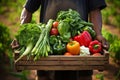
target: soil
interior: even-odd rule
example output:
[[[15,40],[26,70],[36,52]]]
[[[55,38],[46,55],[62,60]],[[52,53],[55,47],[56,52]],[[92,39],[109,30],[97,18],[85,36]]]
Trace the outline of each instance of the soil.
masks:
[[[119,66],[116,64],[114,62],[111,57],[109,60],[110,63],[108,67],[107,65],[107,70],[102,71],[94,70],[93,77],[92,75],[93,79],[94,80],[99,80],[101,79],[96,79],[96,75],[99,74],[103,74],[104,76],[104,80],[115,80],[115,76],[117,75],[118,71],[120,71],[120,66]],[[8,27],[12,33],[15,33],[17,30],[17,28],[13,27],[9,27],[14,25],[13,24],[7,20],[7,17],[3,15],[0,15],[0,22],[4,23],[7,27],[8,25]],[[103,25],[103,26],[105,29],[113,34],[118,35],[116,36],[120,37],[120,31],[116,28],[110,25]],[[28,75],[28,80],[35,80],[37,78],[36,71],[37,70],[31,70],[30,73],[30,75]],[[20,79],[10,75],[8,75],[4,78],[7,78],[4,80],[20,80]],[[120,78],[118,79],[119,80],[120,80]]]

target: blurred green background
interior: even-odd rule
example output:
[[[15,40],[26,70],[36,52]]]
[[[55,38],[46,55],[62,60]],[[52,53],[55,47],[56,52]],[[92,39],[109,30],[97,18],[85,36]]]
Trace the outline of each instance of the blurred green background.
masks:
[[[10,44],[14,38],[14,37],[16,33],[19,28],[20,22],[20,15],[23,8],[24,3],[25,5],[26,0],[0,0],[0,54],[0,62],[1,66],[0,67],[0,71],[3,71],[4,69],[5,73],[5,75],[9,75],[9,74],[22,80],[27,80],[27,77],[26,77],[29,73],[29,71],[23,71],[19,73],[15,73],[13,70],[13,62],[14,56],[11,49]],[[109,52],[110,52],[110,56],[114,62],[115,64],[119,65],[120,63],[120,0],[106,0],[107,6],[103,11],[102,9],[103,26],[103,28],[102,32],[105,37],[109,42],[110,43],[110,47]],[[32,21],[37,23],[40,20],[37,18],[39,15],[39,11],[38,9],[33,15]],[[4,74],[2,75],[0,75],[0,76],[4,78],[3,76]],[[118,76],[119,78],[120,76],[120,72]],[[117,80],[117,78],[115,79]],[[5,66],[7,67],[4,67]]]

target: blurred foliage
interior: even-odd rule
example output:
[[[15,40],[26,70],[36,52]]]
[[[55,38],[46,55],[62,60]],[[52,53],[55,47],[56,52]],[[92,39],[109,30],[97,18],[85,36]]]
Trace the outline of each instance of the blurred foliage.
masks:
[[[9,67],[11,66],[6,66],[4,65],[9,64],[9,60],[12,60],[12,58],[13,60],[11,51],[10,47],[11,39],[8,27],[4,25],[1,23],[0,24],[0,72],[2,70],[3,71],[2,74],[3,75],[6,73],[8,69],[11,69]],[[0,75],[1,77],[1,72]],[[10,57],[11,57],[11,58],[10,59]],[[8,60],[8,58],[9,58],[9,59]]]
[[[115,78],[115,80],[120,80],[120,70],[119,70]]]
[[[7,28],[9,28],[11,33],[10,34],[12,37],[13,38],[15,33],[19,27],[20,23],[20,15],[24,4],[26,0],[0,0],[0,16],[3,18],[1,19],[2,23],[7,24],[5,25],[10,26]]]
[[[27,76],[30,72],[31,71],[25,70],[23,71],[18,73],[12,72],[10,72],[11,75],[17,78],[20,78],[22,80],[28,80],[27,77]]]
[[[5,62],[5,58],[6,56],[9,57],[13,57],[10,55],[12,55],[10,47],[11,39],[8,27],[4,25],[1,23],[0,24],[0,63],[4,63]]]
[[[103,73],[98,73],[100,74],[96,74],[96,79],[103,80],[104,80],[104,76]]]
[[[8,27],[4,25],[1,23],[0,24],[0,53],[4,53],[5,53],[6,49],[8,49],[10,46],[9,45],[11,41],[10,35]],[[0,55],[1,55],[2,54],[0,54]]]
[[[10,65],[11,63],[11,67],[12,69],[13,60],[13,56],[10,44],[11,44],[12,40],[12,38],[10,41],[11,36],[15,35],[12,33],[15,31],[10,31],[15,29],[13,26],[15,25],[16,27],[19,23],[18,21],[17,23],[16,17],[17,19],[20,14],[22,9],[23,3],[24,5],[25,0],[0,0],[0,15],[6,16],[5,17],[7,20],[7,22],[6,21],[5,19],[5,22],[0,23],[0,52],[5,53],[6,50],[7,51],[9,52],[6,52],[7,56],[9,59]],[[7,24],[6,23],[8,23],[10,22],[9,26],[11,27],[6,26]],[[3,55],[4,54],[0,54],[2,58]]]
[[[20,78],[22,80],[27,80],[27,76],[29,73],[28,71],[24,71],[23,69],[23,71],[18,73],[19,72],[13,72],[14,65],[13,60],[14,60],[13,51],[12,52],[11,47],[10,45],[12,41],[11,37],[12,35],[14,39],[15,32],[17,27],[17,30],[20,24],[20,20],[19,20],[21,12],[23,8],[23,6],[26,0],[0,0],[0,15],[4,16],[7,20],[7,22],[4,22],[0,23],[0,54],[1,52],[0,57],[0,64],[3,63],[0,67],[1,70],[1,67],[5,69],[6,72],[6,69],[8,74],[13,76],[17,78]],[[10,66],[6,66],[4,65],[6,60],[8,60],[7,65],[8,65]],[[2,56],[7,55],[7,58],[6,58]],[[31,21],[34,22],[35,24],[35,21]],[[7,25],[9,26],[6,26]],[[5,67],[7,68],[4,68]]]
[[[110,45],[110,49],[109,50],[111,58],[112,57],[116,63],[119,61],[120,61],[120,40],[117,36],[110,33],[103,29],[102,32],[103,36],[107,39]]]
[[[104,23],[116,26],[116,27],[120,28],[120,0],[106,0],[107,6],[106,8],[102,10],[103,20]]]
[[[13,26],[9,29],[13,30],[10,32],[12,32],[11,35],[14,36],[16,30],[18,30],[19,28],[20,22],[20,18],[22,10],[26,1],[27,0],[0,0],[0,15],[4,15],[4,17],[6,17],[8,22],[9,22],[11,23],[9,24]],[[36,11],[34,15],[33,13],[32,21],[30,22],[35,23],[36,23],[37,20],[38,22],[38,18],[39,14],[37,13],[36,15]],[[17,29],[15,30],[13,29]]]
[[[0,0],[0,6],[7,5],[9,5],[7,4],[11,1],[9,0]]]
[[[16,11],[20,13],[21,10],[20,9],[23,5],[25,1],[26,0],[0,0],[0,14],[5,13],[7,12],[5,11],[10,11],[11,9],[15,9]]]

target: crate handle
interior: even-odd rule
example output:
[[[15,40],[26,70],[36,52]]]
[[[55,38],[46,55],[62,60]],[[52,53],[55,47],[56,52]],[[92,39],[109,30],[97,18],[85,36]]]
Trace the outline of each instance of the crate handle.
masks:
[[[109,51],[108,51],[104,49],[103,48],[103,53],[104,51],[105,56],[109,57]]]

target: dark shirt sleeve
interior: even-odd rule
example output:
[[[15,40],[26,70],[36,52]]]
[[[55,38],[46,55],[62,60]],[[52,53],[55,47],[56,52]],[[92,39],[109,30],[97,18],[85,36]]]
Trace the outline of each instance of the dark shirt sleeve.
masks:
[[[105,0],[88,0],[88,4],[89,12],[93,10],[98,9],[98,8],[101,9],[105,8],[106,6]]]
[[[41,2],[41,0],[27,0],[25,6],[24,6],[28,11],[32,13],[36,11],[40,6]]]

